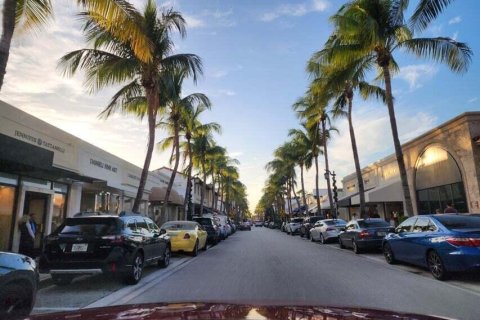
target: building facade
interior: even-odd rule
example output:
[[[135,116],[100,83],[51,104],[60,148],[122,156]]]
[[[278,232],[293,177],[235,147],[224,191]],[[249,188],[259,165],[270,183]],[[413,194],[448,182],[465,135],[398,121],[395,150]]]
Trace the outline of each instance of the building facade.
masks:
[[[361,170],[365,188],[365,198],[367,206],[367,212],[369,216],[379,216],[388,220],[396,212],[401,215],[413,215],[443,212],[447,204],[452,204],[460,213],[480,213],[480,112],[467,112],[454,118],[402,145],[413,208],[413,212],[405,212],[404,197],[395,154],[369,165]],[[355,212],[359,217],[359,200],[356,174],[352,173],[342,179],[345,196],[339,200],[339,205],[348,209],[349,218]]]

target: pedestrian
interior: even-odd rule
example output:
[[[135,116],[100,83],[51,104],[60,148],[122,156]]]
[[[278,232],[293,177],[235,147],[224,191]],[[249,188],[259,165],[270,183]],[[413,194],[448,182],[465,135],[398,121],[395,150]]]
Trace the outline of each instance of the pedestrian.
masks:
[[[453,204],[447,204],[447,206],[444,211],[444,213],[458,213],[458,212],[453,206]]]
[[[352,215],[352,220],[356,220],[357,219],[356,216],[356,212],[353,212]]]
[[[36,233],[37,227],[35,220],[35,213],[31,212],[21,221],[20,228],[20,242],[19,253],[26,255],[32,258],[35,258],[34,247]]]
[[[442,214],[441,210],[438,208],[435,210],[435,214]]]
[[[390,222],[389,220],[390,226],[395,228],[397,225],[396,226],[396,221],[394,215],[395,212],[393,210],[390,215]]]

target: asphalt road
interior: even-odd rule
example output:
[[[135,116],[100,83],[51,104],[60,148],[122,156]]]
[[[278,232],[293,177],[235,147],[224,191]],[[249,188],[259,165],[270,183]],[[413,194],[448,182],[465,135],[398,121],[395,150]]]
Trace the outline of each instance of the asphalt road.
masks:
[[[154,302],[217,301],[241,303],[268,304],[303,304],[347,306],[356,306],[433,315],[463,319],[479,319],[480,293],[446,282],[440,282],[428,276],[413,273],[402,267],[390,266],[380,259],[372,259],[368,256],[358,256],[349,251],[339,250],[335,244],[325,245],[310,242],[297,236],[292,237],[278,231],[264,228],[253,228],[252,231],[238,232],[226,241],[176,268],[171,269],[170,274],[157,279],[145,286],[127,292],[120,296],[105,300],[91,306],[116,304]]]

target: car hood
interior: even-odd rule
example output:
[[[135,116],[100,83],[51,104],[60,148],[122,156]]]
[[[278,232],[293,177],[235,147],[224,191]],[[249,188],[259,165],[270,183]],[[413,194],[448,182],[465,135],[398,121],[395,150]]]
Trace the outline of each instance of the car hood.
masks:
[[[7,270],[7,269],[16,270],[35,270],[36,264],[34,260],[29,257],[19,254],[14,253],[0,252],[0,268]]]
[[[147,320],[154,319],[306,319],[327,318],[331,320],[340,319],[420,319],[447,319],[430,316],[371,309],[338,307],[310,306],[253,305],[247,304],[204,303],[164,303],[129,305],[84,309],[63,313],[47,314],[32,316],[28,319],[36,320],[87,319],[103,320],[110,319],[143,319]]]

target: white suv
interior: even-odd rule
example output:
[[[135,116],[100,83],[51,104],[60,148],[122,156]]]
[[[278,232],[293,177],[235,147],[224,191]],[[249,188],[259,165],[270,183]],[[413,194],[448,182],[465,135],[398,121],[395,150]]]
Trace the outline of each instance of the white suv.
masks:
[[[287,234],[294,235],[294,234],[299,232],[304,220],[304,218],[293,218],[286,226],[286,230]]]

